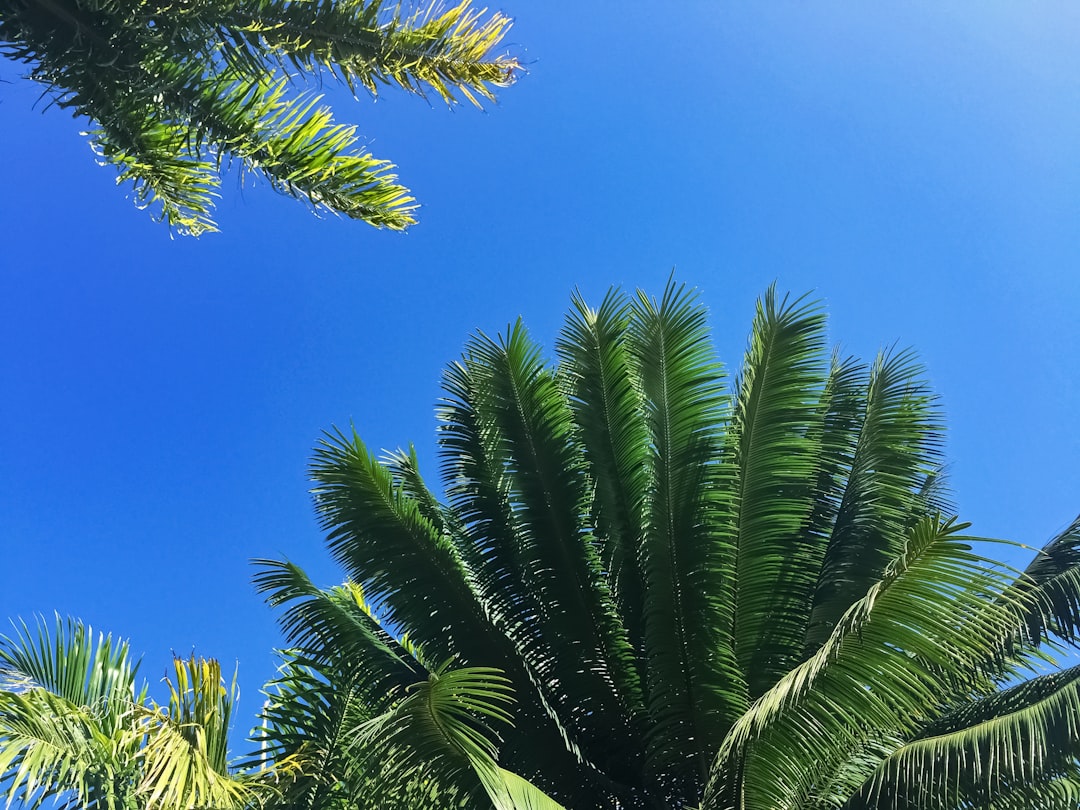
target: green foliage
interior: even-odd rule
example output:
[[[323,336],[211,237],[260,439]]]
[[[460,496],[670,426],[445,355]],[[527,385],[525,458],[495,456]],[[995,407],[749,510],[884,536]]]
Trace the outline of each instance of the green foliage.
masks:
[[[263,798],[263,804],[285,807],[303,806],[325,810],[399,808],[473,808],[487,797],[498,810],[560,810],[559,805],[517,774],[505,770],[496,763],[496,726],[509,723],[510,683],[496,668],[451,668],[451,661],[432,666],[416,645],[387,633],[355,584],[319,591],[295,565],[262,560],[257,584],[271,603],[283,607],[282,624],[290,645],[278,678],[267,688],[268,699],[256,737],[261,751],[248,767],[274,767],[280,778],[273,795]]]
[[[1015,545],[972,536],[948,511],[940,470],[941,418],[921,368],[909,351],[885,351],[870,365],[826,354],[825,319],[817,305],[768,292],[759,303],[743,365],[730,387],[712,348],[705,311],[693,292],[671,283],[660,299],[611,292],[596,310],[577,297],[557,345],[559,365],[549,365],[520,322],[496,339],[477,334],[445,375],[439,431],[445,502],[424,486],[413,449],[375,457],[355,434],[330,433],[316,450],[311,469],[317,510],[348,582],[320,589],[294,563],[260,560],[255,586],[278,612],[287,647],[254,736],[258,752],[230,767],[225,745],[232,700],[215,662],[176,660],[166,706],[153,705],[137,688],[127,649],[71,621],[0,640],[0,788],[32,810],[47,800],[90,810],[230,808],[366,810],[385,808],[543,810],[568,808],[742,810],[1002,810],[1075,808],[1080,794],[1080,667],[1059,669],[1053,658],[1080,634],[1080,519],[1050,541],[1023,572],[996,561],[990,552]]]
[[[166,707],[148,702],[145,687],[136,688],[136,672],[127,645],[99,635],[77,621],[58,619],[52,632],[43,622],[33,629],[22,623],[16,636],[0,638],[0,782],[7,802],[17,801],[24,808],[37,808],[48,802],[72,810],[187,810],[210,807],[226,810],[251,806],[263,775],[231,773],[225,757],[233,692],[226,691],[217,662],[199,659],[175,660],[173,675],[167,680],[170,696]]]
[[[373,95],[389,84],[422,96],[431,92],[451,104],[461,98],[475,104],[494,99],[493,88],[510,85],[520,67],[514,58],[497,51],[512,22],[506,16],[476,10],[465,0],[455,7],[418,10],[380,0],[238,0],[175,2],[168,0],[15,0],[0,4],[0,53],[30,65],[29,77],[44,84],[55,105],[92,120],[91,144],[102,160],[119,168],[119,181],[132,183],[138,206],[158,206],[161,218],[182,232],[196,234],[217,229],[211,215],[222,163],[234,159],[266,178],[275,189],[306,201],[314,208],[332,211],[382,227],[401,230],[414,222],[415,201],[397,181],[391,164],[360,149],[355,127],[336,123],[318,95],[294,91],[291,84],[301,78],[330,76]]]
[[[497,339],[477,334],[445,374],[438,435],[446,497],[441,503],[422,482],[413,450],[376,457],[355,434],[328,433],[312,460],[315,502],[333,554],[354,584],[329,591],[293,588],[303,574],[284,563],[264,563],[258,582],[273,603],[289,605],[282,622],[298,656],[327,684],[345,684],[364,708],[353,721],[395,773],[430,773],[430,787],[474,802],[479,781],[496,807],[508,796],[492,784],[524,784],[571,808],[958,810],[977,807],[1076,806],[1080,713],[1074,669],[1021,680],[1077,634],[1080,591],[1076,523],[1048,545],[1024,573],[984,555],[992,546],[952,519],[941,472],[942,418],[919,363],[909,351],[886,350],[870,364],[829,354],[820,306],[767,292],[758,305],[745,360],[730,386],[712,347],[703,306],[692,291],[671,283],[660,299],[611,292],[596,310],[576,296],[551,366],[519,322]],[[359,587],[378,606],[388,632],[370,610],[355,612],[353,629],[300,607],[331,603]],[[440,702],[465,683],[476,700]],[[458,674],[432,663],[454,658]],[[364,671],[381,685],[365,693]]]

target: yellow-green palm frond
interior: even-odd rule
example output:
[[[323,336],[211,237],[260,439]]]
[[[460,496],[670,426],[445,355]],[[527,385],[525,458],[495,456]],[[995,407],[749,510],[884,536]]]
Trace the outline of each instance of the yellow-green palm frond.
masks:
[[[0,5],[0,53],[30,66],[29,77],[45,85],[55,105],[90,120],[91,143],[102,161],[118,168],[120,183],[131,184],[137,206],[150,208],[174,229],[195,235],[217,229],[212,216],[222,162],[234,158],[265,177],[275,189],[310,203],[315,210],[332,211],[380,227],[401,230],[414,223],[415,201],[396,180],[389,162],[373,157],[360,147],[354,126],[338,124],[312,94],[285,90],[302,74],[332,75],[355,89],[391,84],[422,95],[430,89],[447,101],[493,99],[495,88],[509,85],[521,67],[516,59],[498,50],[512,22],[506,16],[475,9],[467,1],[450,8],[342,0],[230,0],[226,2],[120,3],[109,0],[39,0]]]
[[[193,657],[188,659],[174,658],[173,672],[166,680],[169,696],[168,705],[147,707],[142,713],[141,726],[146,736],[146,743],[142,752],[143,768],[138,794],[145,806],[154,810],[182,810],[207,807],[227,810],[249,806],[254,798],[256,781],[254,776],[230,773],[227,752],[227,741],[233,703],[236,698],[235,678],[231,690],[225,686],[218,661]]]

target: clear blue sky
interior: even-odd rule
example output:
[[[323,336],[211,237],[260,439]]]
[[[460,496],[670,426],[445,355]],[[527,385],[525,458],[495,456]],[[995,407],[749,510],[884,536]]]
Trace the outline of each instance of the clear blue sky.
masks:
[[[892,342],[917,347],[945,403],[954,489],[962,514],[980,533],[1039,544],[1080,512],[1080,321],[1080,7],[1073,3],[638,3],[504,2],[517,23],[510,37],[530,72],[486,112],[446,108],[390,92],[375,104],[337,99],[338,117],[359,123],[375,153],[394,160],[423,205],[421,224],[405,236],[311,214],[258,183],[227,179],[219,212],[223,234],[177,239],[134,207],[77,133],[87,126],[43,105],[19,66],[0,62],[0,234],[0,618],[58,610],[124,636],[145,655],[144,674],[157,680],[174,649],[241,662],[240,727],[251,721],[279,639],[273,617],[250,587],[252,557],[290,557],[327,585],[337,581],[312,513],[304,467],[321,430],[352,421],[375,448],[416,442],[433,479],[434,414],[441,370],[475,328],[496,332],[520,314],[550,347],[575,285],[595,300],[612,284],[659,291],[671,271],[704,291],[722,354],[732,367],[739,362],[755,299],[773,279],[792,292],[814,291],[828,303],[833,338],[863,357]]]

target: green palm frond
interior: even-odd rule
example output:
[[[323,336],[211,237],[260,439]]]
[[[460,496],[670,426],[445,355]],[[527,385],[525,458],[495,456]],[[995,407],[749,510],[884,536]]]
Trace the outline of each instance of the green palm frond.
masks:
[[[507,635],[530,630],[515,618],[522,610],[532,615],[539,612],[530,595],[518,586],[526,575],[515,552],[515,532],[514,519],[505,480],[503,451],[495,439],[495,434],[476,407],[481,394],[482,381],[468,364],[459,361],[452,364],[444,371],[442,385],[444,393],[437,410],[442,477],[447,483],[447,502],[458,523],[451,535],[457,551],[467,568],[473,588],[497,627]]]
[[[579,772],[579,754],[565,745],[566,732],[537,691],[540,687],[499,625],[499,618],[475,589],[475,572],[465,564],[458,552],[459,539],[444,533],[445,526],[424,516],[428,506],[408,493],[415,485],[396,485],[393,473],[379,462],[355,435],[350,439],[338,432],[328,436],[317,451],[311,469],[316,507],[329,533],[331,550],[352,578],[379,603],[386,622],[406,634],[433,660],[457,659],[470,666],[496,666],[510,676],[519,692],[522,730],[508,734],[508,758],[521,754],[526,760],[546,762],[570,796],[588,779]],[[404,564],[412,571],[404,582],[396,576]]]
[[[131,783],[137,774],[138,735],[125,728],[115,728],[108,734],[100,726],[100,716],[90,707],[73,705],[62,698],[38,687],[24,692],[0,692],[0,786],[8,803],[32,809],[51,801],[63,808],[87,808],[91,810],[121,810],[125,799],[133,790]],[[134,710],[131,706],[127,720]]]
[[[973,807],[988,807],[994,797],[1022,785],[1031,786],[1055,781],[1063,771],[1080,778],[1080,666],[1038,677],[977,701],[963,705],[924,728],[915,739],[902,746],[881,763],[862,794],[887,806],[890,795],[918,797],[904,806],[915,808],[934,808],[964,804]]]
[[[110,717],[112,709],[121,717],[139,697],[134,689],[138,664],[132,661],[127,643],[102,634],[96,638],[92,629],[73,619],[64,619],[57,614],[52,632],[41,618],[33,630],[24,622],[17,623],[15,636],[0,636],[0,689],[22,692],[33,689],[41,689],[57,696],[73,706],[95,707],[108,723],[122,724],[121,720]]]
[[[1030,810],[1035,807],[1041,810],[1073,810],[1080,805],[1080,777],[1074,772],[1038,783],[1016,785],[993,796],[985,806],[985,810]],[[972,805],[955,807],[951,810],[979,810],[983,808]]]
[[[336,77],[354,88],[392,84],[422,95],[428,88],[452,103],[459,95],[475,104],[494,98],[494,88],[511,84],[521,67],[516,59],[497,50],[512,22],[502,14],[488,15],[465,2],[446,10],[436,5],[417,11],[381,1],[234,0],[220,3],[116,3],[105,0],[30,0],[0,6],[0,53],[30,66],[29,77],[45,85],[56,106],[91,120],[91,144],[102,160],[117,167],[121,183],[131,183],[137,205],[157,209],[161,218],[183,233],[196,234],[217,229],[211,215],[222,163],[234,159],[265,177],[275,189],[310,203],[314,209],[331,211],[381,227],[401,230],[415,222],[415,201],[392,173],[393,165],[360,149],[355,127],[337,124],[315,95],[287,92],[295,71]]]
[[[340,432],[326,435],[309,469],[317,487],[312,491],[317,509],[328,532],[330,548],[349,574],[381,603],[387,621],[407,632],[433,657],[444,660],[455,654],[467,654],[471,660],[493,660],[502,656],[492,648],[493,631],[472,591],[464,567],[451,540],[426,518],[420,505],[394,484],[392,474],[371,454],[355,434],[351,439]],[[408,583],[400,583],[395,575],[399,565],[408,565],[413,572]]]
[[[643,416],[643,402],[626,339],[631,317],[629,298],[615,289],[607,294],[598,309],[592,310],[576,292],[572,299],[572,308],[556,346],[577,430],[576,440],[581,442],[595,493],[593,506],[602,563],[609,576],[619,615],[631,641],[643,662],[644,642],[644,586],[638,557],[646,489],[649,439]]]
[[[854,461],[866,406],[869,373],[866,365],[854,357],[841,358],[838,350],[834,350],[817,409],[817,417],[811,421],[806,435],[807,443],[818,447],[818,456],[811,486],[811,510],[799,532],[805,535],[803,560],[813,560],[812,568],[819,580],[841,508],[845,501],[845,495]],[[822,639],[811,639],[802,653],[804,658],[814,651]],[[812,624],[809,611],[803,610],[807,629],[818,629],[817,625]]]
[[[517,774],[502,768],[495,764],[481,761],[473,761],[473,767],[492,802],[494,810],[567,810],[563,806],[526,779]]]
[[[293,656],[342,673],[351,681],[357,671],[364,674],[363,681],[355,687],[364,690],[365,700],[375,713],[381,712],[408,685],[426,676],[427,670],[416,650],[408,648],[382,627],[364,598],[362,588],[353,582],[328,590],[318,589],[299,567],[291,563],[257,559],[260,570],[255,577],[256,589],[264,595],[269,605],[285,609],[279,616],[279,623]]]
[[[315,587],[301,569],[290,563],[263,560],[254,582],[272,606],[285,608],[278,620],[291,649],[284,653],[278,676],[265,688],[267,699],[253,737],[259,751],[248,760],[247,768],[287,767],[277,784],[281,805],[329,808],[367,808],[373,799],[366,757],[356,741],[355,728],[389,708],[405,694],[406,687],[428,674],[415,648],[382,628],[358,585],[351,583],[325,590]]]
[[[249,769],[277,768],[281,774],[275,787],[278,797],[270,806],[337,808],[361,806],[360,798],[365,782],[361,773],[363,757],[354,740],[353,730],[372,716],[356,685],[361,673],[342,673],[326,664],[285,653],[276,677],[265,686],[266,700],[259,717],[259,724],[252,732],[252,741],[259,747],[244,764]]]
[[[216,227],[208,217],[219,182],[217,171],[224,159],[234,157],[264,176],[274,189],[309,202],[316,209],[330,210],[380,226],[399,229],[413,223],[414,201],[396,181],[390,164],[358,149],[355,127],[335,124],[327,107],[318,105],[319,96],[287,95],[289,79],[250,78],[230,71],[207,79],[189,65],[175,65],[161,78],[170,89],[157,103],[169,117],[147,129],[145,119],[151,102],[126,100],[127,117],[105,119],[94,135],[95,148],[103,158],[121,168],[120,181],[132,180],[140,206],[160,202],[162,218],[172,225],[198,234]]]
[[[134,793],[139,771],[140,734],[136,727],[137,704],[145,693],[136,693],[135,670],[127,645],[95,632],[77,621],[57,616],[52,630],[41,618],[33,629],[23,621],[16,625],[16,634],[0,638],[0,783],[8,801],[33,809],[50,800],[62,807],[79,807],[94,810],[120,810]]]
[[[1024,590],[1032,589],[1038,596],[1037,609],[1031,612],[1027,626],[1027,637],[1034,644],[1045,638],[1058,638],[1074,643],[1080,640],[1080,517],[1077,517],[1068,527],[1049,541],[1037,554],[1017,582],[1017,587]]]
[[[415,502],[422,515],[438,532],[449,535],[458,532],[461,528],[451,525],[455,519],[453,513],[442,505],[426,485],[420,473],[419,462],[415,447],[410,443],[408,451],[398,450],[384,453],[380,461],[391,474],[394,485]]]
[[[724,468],[716,463],[722,442],[722,427],[728,415],[728,401],[723,390],[723,372],[709,339],[705,310],[693,292],[671,280],[659,302],[640,293],[633,302],[628,342],[645,403],[644,419],[649,438],[648,477],[639,554],[645,585],[644,623],[651,730],[650,768],[660,780],[682,782],[689,796],[695,795],[692,785],[705,777],[711,755],[729,724],[741,713],[745,700],[744,675],[735,667],[732,626],[730,539],[720,517],[729,507]]]
[[[496,669],[474,667],[451,670],[448,661],[430,674],[426,681],[415,684],[408,695],[391,710],[359,727],[359,741],[370,757],[379,763],[382,786],[392,791],[415,781],[420,773],[455,801],[478,802],[483,795],[494,804],[495,810],[561,810],[561,806],[528,781],[496,765],[496,738],[491,723],[511,723],[511,717],[506,708],[511,699],[510,682]]]
[[[512,645],[526,642],[531,632],[530,625],[543,609],[521,585],[527,575],[516,554],[514,520],[504,477],[503,456],[492,431],[476,409],[479,381],[463,361],[448,366],[443,377],[444,396],[439,402],[439,443],[443,476],[447,483],[447,504],[455,522],[449,534],[465,566],[474,592],[493,624]],[[567,726],[546,697],[550,693],[533,668],[528,649],[511,647],[510,665],[502,664],[514,683],[519,701],[518,729],[530,727],[537,719],[549,742],[538,748],[530,744],[527,750],[550,757],[561,749],[580,761],[583,753]],[[512,755],[521,742],[511,730],[505,753]],[[568,797],[576,794],[566,782],[560,789]],[[461,662],[474,665],[482,661],[462,655]],[[571,773],[577,768],[562,766],[561,770]]]
[[[264,48],[302,70],[335,73],[349,84],[377,93],[380,85],[392,85],[423,95],[428,88],[449,103],[456,100],[455,90],[477,106],[481,99],[494,100],[492,88],[510,85],[521,66],[515,58],[497,51],[513,21],[499,12],[489,16],[466,2],[447,8],[435,3],[411,12],[399,5],[381,1],[322,3],[312,10],[289,0],[263,0],[222,15],[222,24],[233,36],[233,43],[244,45],[248,62],[257,61]]]
[[[188,149],[196,154],[208,152],[211,142],[223,143],[228,154],[242,161],[245,166],[262,174],[274,189],[309,202],[316,210],[329,210],[379,226],[400,230],[414,223],[414,200],[391,172],[394,166],[357,148],[356,127],[335,124],[328,107],[318,106],[319,96],[287,96],[288,78],[269,82],[263,79],[252,80],[226,73],[180,94],[177,113],[192,116],[190,125],[202,139],[188,141]]]
[[[800,659],[803,651],[806,619],[824,549],[820,536],[799,532],[811,515],[813,490],[806,484],[813,480],[821,453],[819,400],[826,384],[824,315],[818,305],[778,298],[773,287],[760,299],[739,381],[730,435],[735,472],[733,514],[736,536],[735,556],[734,635],[740,668],[749,675],[750,696],[760,696]]]
[[[936,494],[926,484],[937,481],[940,473],[941,420],[921,366],[911,351],[880,354],[868,373],[863,411],[849,432],[857,438],[818,582],[807,637],[807,647],[813,649],[823,641],[844,611],[861,596],[895,556],[903,549],[906,533],[913,521],[933,512]]]
[[[572,435],[573,415],[551,369],[542,361],[539,350],[519,323],[498,341],[479,335],[467,345],[463,368],[472,379],[472,388],[484,394],[468,405],[488,433],[489,465],[498,467],[502,504],[486,522],[504,521],[509,507],[509,544],[497,550],[510,558],[511,569],[530,573],[515,588],[526,601],[505,617],[507,632],[567,726],[572,739],[590,760],[624,759],[632,761],[645,753],[636,716],[643,711],[640,681],[626,633],[613,609],[606,581],[602,578],[598,549],[586,523],[589,491],[583,456]],[[537,612],[530,621],[525,605],[532,605]]]
[[[1011,589],[1011,572],[971,551],[974,539],[959,534],[966,526],[924,519],[912,530],[904,554],[890,565],[883,578],[848,610],[827,641],[812,657],[786,675],[741,718],[721,747],[705,807],[727,808],[738,794],[749,806],[778,807],[812,797],[816,782],[865,748],[869,738],[918,734],[928,708],[992,688],[992,679],[1006,669],[1009,644],[1031,603]]]

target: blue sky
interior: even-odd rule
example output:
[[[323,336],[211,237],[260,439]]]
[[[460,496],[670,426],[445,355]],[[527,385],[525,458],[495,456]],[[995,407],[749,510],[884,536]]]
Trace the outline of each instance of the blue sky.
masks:
[[[134,207],[77,133],[87,126],[45,106],[19,66],[0,62],[0,154],[6,155],[0,197],[0,493],[0,618],[61,611],[131,639],[152,680],[164,673],[170,650],[241,663],[241,727],[254,716],[279,638],[272,615],[250,588],[251,557],[289,557],[326,585],[337,581],[311,510],[304,467],[321,430],[353,423],[374,448],[416,443],[434,481],[434,408],[441,370],[475,329],[495,332],[520,315],[550,347],[575,285],[596,301],[611,284],[660,292],[669,272],[704,291],[722,356],[733,370],[741,357],[756,298],[772,281],[796,294],[812,290],[828,304],[832,338],[863,357],[895,342],[917,348],[947,409],[952,480],[961,514],[979,533],[1039,544],[1080,512],[1080,361],[1080,7],[1063,2],[1023,4],[841,3],[511,3],[503,9],[518,19],[510,40],[530,72],[483,114],[388,92],[374,104],[332,93],[339,118],[358,123],[374,153],[393,160],[422,203],[421,224],[403,236],[332,218],[319,219],[255,181],[228,177],[218,214],[223,234],[177,239]]]

